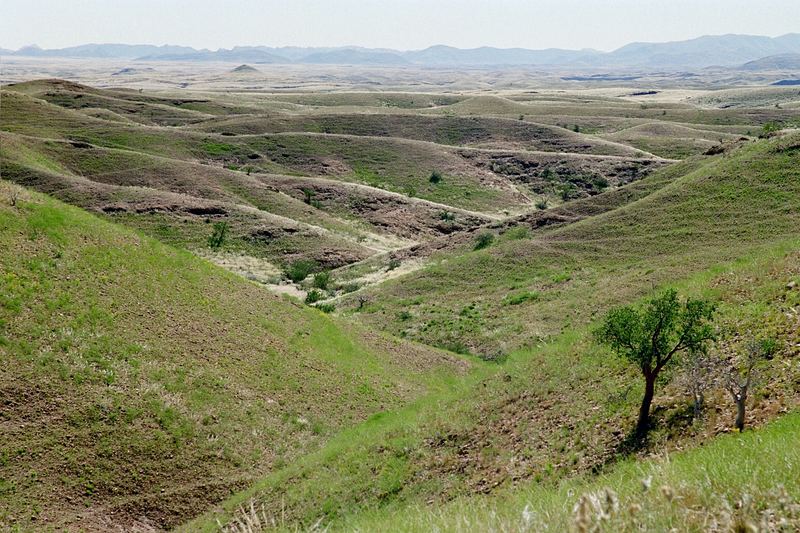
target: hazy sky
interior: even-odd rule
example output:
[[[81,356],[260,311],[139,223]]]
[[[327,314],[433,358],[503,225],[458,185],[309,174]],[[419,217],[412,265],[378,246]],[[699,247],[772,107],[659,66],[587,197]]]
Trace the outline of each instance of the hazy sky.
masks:
[[[800,0],[0,0],[0,47],[13,48],[35,43],[49,49],[93,42],[176,44],[215,49],[237,45],[360,46],[419,49],[436,43],[464,47],[488,46],[539,48],[553,47],[610,50],[632,41],[659,41],[687,39],[705,34],[743,33],[775,36],[800,30]]]

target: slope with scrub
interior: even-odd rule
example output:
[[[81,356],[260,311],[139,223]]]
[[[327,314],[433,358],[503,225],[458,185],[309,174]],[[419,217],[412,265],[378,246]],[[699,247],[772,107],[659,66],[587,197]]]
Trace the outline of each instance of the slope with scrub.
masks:
[[[140,525],[165,528],[186,520],[257,477],[316,447],[339,430],[380,411],[403,405],[421,395],[446,388],[468,364],[444,353],[370,333],[278,296],[192,256],[7,182],[0,182],[0,263],[0,360],[5,371],[0,376],[0,490],[2,527],[100,529]]]
[[[448,261],[389,282],[373,294],[373,309],[361,312],[383,317],[383,323],[416,324],[416,306],[437,304],[466,309],[458,320],[481,319],[481,307],[468,304],[477,297],[465,289],[504,294],[493,304],[506,322],[516,323],[518,329],[507,329],[506,341],[517,345],[503,363],[478,373],[459,391],[427,400],[344,433],[323,450],[306,457],[267,478],[226,503],[218,517],[234,517],[240,506],[253,506],[289,527],[322,521],[335,529],[361,523],[359,513],[405,513],[405,505],[423,506],[467,495],[490,493],[532,482],[552,484],[579,474],[604,471],[621,456],[641,393],[637,373],[594,343],[590,334],[595,318],[611,306],[638,300],[662,285],[676,286],[683,292],[716,301],[719,338],[714,350],[726,359],[737,357],[749,337],[773,337],[781,348],[764,371],[763,393],[755,396],[748,424],[758,425],[800,405],[798,354],[800,339],[798,244],[800,187],[798,135],[790,134],[744,146],[723,157],[712,158],[643,198],[606,213],[524,239],[507,240],[487,249],[449,257]],[[659,388],[654,412],[655,426],[643,455],[662,449],[683,448],[708,439],[731,426],[734,409],[722,392],[711,395],[705,420],[692,420],[690,400],[677,384]],[[509,274],[526,283],[543,278],[542,295],[504,304]],[[550,326],[532,342],[519,342],[530,334],[525,325],[538,323]],[[213,514],[186,526],[192,529],[216,524]],[[379,315],[381,299],[403,305]],[[394,300],[397,289],[413,291]],[[463,327],[456,334],[468,335],[473,331]]]

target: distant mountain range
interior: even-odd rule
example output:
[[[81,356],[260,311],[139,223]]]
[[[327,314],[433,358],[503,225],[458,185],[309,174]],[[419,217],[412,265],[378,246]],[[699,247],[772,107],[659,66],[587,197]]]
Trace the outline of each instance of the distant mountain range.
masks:
[[[685,41],[654,43],[632,43],[608,53],[589,49],[579,50],[554,49],[534,50],[519,48],[504,49],[491,47],[464,49],[441,45],[433,46],[423,50],[409,51],[355,47],[319,47],[313,48],[251,46],[214,50],[168,45],[91,44],[59,49],[42,49],[34,45],[14,51],[0,51],[5,56],[97,58],[112,58],[148,61],[214,61],[265,64],[286,63],[372,65],[398,66],[409,65],[439,67],[534,66],[547,66],[679,69],[709,67],[714,66],[737,67],[770,57],[781,57],[800,53],[800,33],[774,37],[742,35],[705,36]],[[765,61],[762,66],[741,67],[749,69],[766,67],[771,62]],[[774,65],[794,64],[777,61]]]

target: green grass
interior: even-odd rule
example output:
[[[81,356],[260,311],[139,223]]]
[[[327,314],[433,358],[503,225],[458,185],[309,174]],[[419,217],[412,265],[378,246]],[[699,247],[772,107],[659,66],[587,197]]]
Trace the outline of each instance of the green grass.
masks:
[[[741,349],[742,333],[779,337],[783,355],[770,366],[766,396],[759,396],[751,407],[756,421],[769,419],[773,403],[787,409],[797,406],[796,368],[788,363],[798,340],[798,327],[790,309],[800,302],[800,293],[787,291],[787,284],[800,276],[797,269],[798,187],[796,135],[745,146],[734,154],[684,166],[685,171],[640,199],[618,208],[557,229],[536,232],[530,239],[501,240],[489,249],[451,254],[439,265],[385,284],[357,316],[406,336],[469,350],[461,342],[505,329],[481,355],[500,362],[451,395],[426,399],[407,410],[382,418],[379,424],[362,426],[358,438],[347,433],[329,447],[260,482],[224,505],[225,517],[253,498],[270,516],[283,516],[289,525],[310,525],[322,518],[325,524],[344,528],[361,513],[401,512],[403,508],[505,489],[522,482],[553,484],[593,471],[602,471],[618,458],[618,450],[633,423],[642,388],[637,372],[592,342],[591,326],[610,306],[635,301],[668,284],[687,294],[709,298],[718,303],[721,342],[715,349],[729,357]],[[650,450],[690,445],[711,438],[716,427],[730,426],[733,414],[727,396],[715,394],[707,421],[692,426],[688,398],[673,386],[660,386]],[[391,460],[386,489],[375,483],[375,475]],[[538,297],[511,306],[508,298],[536,293]],[[188,528],[214,523],[209,516]],[[514,348],[514,338],[530,340]]]
[[[0,181],[0,246],[3,268],[0,290],[0,363],[5,370],[0,378],[4,430],[0,442],[3,500],[0,523],[23,530],[46,524],[56,528],[74,524],[87,507],[114,509],[122,521],[145,515],[161,527],[170,527],[198,513],[250,479],[315,448],[340,429],[378,412],[405,404],[420,395],[448,388],[458,372],[453,359],[425,348],[374,335],[277,296],[201,260],[37,194],[21,191],[15,208],[7,200],[17,187]]]
[[[795,444],[800,427],[800,415],[794,412],[758,431],[723,436],[700,448],[645,461],[627,461],[618,465],[610,473],[595,477],[584,477],[555,484],[539,484],[487,498],[463,498],[438,508],[418,506],[392,511],[365,513],[337,525],[332,530],[419,532],[434,531],[568,531],[581,523],[607,531],[665,531],[675,529],[682,531],[705,531],[713,522],[726,531],[749,527],[761,528],[785,519],[787,531],[800,526],[800,449]],[[598,508],[590,503],[587,515],[575,511],[580,499],[587,496],[597,498]],[[604,503],[610,490],[611,501]]]
[[[2,175],[155,237],[161,242],[0,181],[0,359],[9,372],[0,376],[0,498],[0,528],[101,528],[107,515],[122,529],[144,516],[160,528],[174,527],[210,510],[183,528],[213,530],[252,501],[289,530],[321,523],[334,529],[492,528],[513,529],[528,502],[546,522],[566,527],[575,498],[611,483],[626,505],[637,497],[629,472],[650,467],[668,484],[702,466],[737,485],[724,497],[739,498],[742,480],[699,450],[683,469],[621,461],[620,451],[641,393],[638,373],[591,341],[592,326],[610,306],[637,301],[668,285],[719,305],[720,354],[732,357],[751,334],[778,339],[781,346],[750,406],[748,425],[757,426],[798,405],[796,355],[800,293],[786,288],[800,279],[797,235],[800,228],[800,138],[796,133],[747,144],[719,156],[694,158],[644,177],[664,164],[628,148],[638,144],[662,155],[687,156],[722,137],[796,118],[797,111],[768,108],[702,109],[689,103],[646,106],[618,98],[552,93],[508,97],[367,93],[224,95],[187,99],[88,88],[51,80],[16,86],[2,92]],[[273,276],[297,261],[315,260],[319,270],[375,256],[333,276],[334,286],[416,258],[429,264],[417,271],[312,308],[272,294],[165,244],[204,251],[214,222],[225,221],[230,229],[219,255],[269,260]],[[730,425],[730,403],[722,393],[709,394],[708,419],[692,424],[689,402],[676,384],[659,384],[649,452],[694,447]],[[654,529],[691,524],[652,492],[638,498],[654,510],[642,518]],[[453,231],[470,215],[457,207],[495,214],[530,208],[530,213],[471,232],[482,216]],[[699,496],[703,479],[679,496],[714,514],[713,501]],[[374,333],[377,329],[463,354],[458,356]],[[399,258],[377,252],[409,244],[408,238],[422,243]],[[407,195],[407,199],[352,185],[357,182]],[[535,212],[531,200],[543,198],[556,207]],[[524,152],[531,149],[583,152],[571,155]],[[303,188],[314,189],[314,206],[303,203]],[[476,248],[476,237],[486,231],[494,240]],[[632,154],[638,157],[608,158],[586,153]],[[352,314],[355,324],[328,313]],[[411,197],[447,204],[432,207]],[[776,457],[777,444],[763,451]]]
[[[609,304],[638,298],[648,288],[741,256],[744,252],[796,234],[800,228],[800,152],[796,148],[799,137],[795,134],[764,142],[750,143],[734,152],[705,160],[684,175],[675,175],[672,169],[661,171],[671,178],[666,185],[659,175],[647,179],[664,185],[647,195],[618,208],[562,227],[540,230],[530,239],[504,240],[485,250],[441,254],[429,267],[385,284],[373,291],[374,306],[358,315],[367,323],[435,345],[456,332],[473,353],[495,354],[502,345],[509,348],[533,345],[563,328],[565,315],[572,324],[584,323]],[[452,311],[471,303],[478,305],[480,326],[469,331],[453,331]],[[536,306],[519,306],[521,312],[508,314],[502,303],[505,297],[516,290],[537,291],[540,295]],[[392,319],[408,300],[416,301],[414,320],[399,322]],[[566,269],[573,272],[569,280],[554,283],[553,276]]]
[[[554,487],[601,487],[607,483],[587,475],[595,470],[613,477],[619,448],[627,431],[633,427],[641,388],[637,372],[592,342],[589,328],[570,328],[538,347],[513,353],[500,365],[483,367],[457,391],[421,400],[408,408],[383,416],[341,434],[320,452],[307,456],[226,502],[221,511],[185,525],[186,530],[212,530],[218,518],[224,522],[251,501],[268,516],[285,523],[287,529],[320,521],[334,530],[382,530],[398,516],[397,527],[419,528],[434,527],[449,518],[462,525],[461,511],[482,530],[480,519],[492,521],[491,509],[505,505],[510,515],[521,511],[515,506],[528,500],[524,487],[531,486],[532,499],[545,494],[545,501],[531,503],[544,506],[564,501]],[[774,409],[793,409],[799,404],[795,384],[800,375],[790,362],[799,338],[795,322],[784,312],[800,302],[800,293],[786,294],[787,280],[800,279],[796,264],[800,244],[796,240],[701,273],[677,285],[681,292],[711,298],[719,304],[718,323],[724,342],[715,349],[728,353],[735,348],[739,330],[780,338],[782,355],[770,364],[763,390],[769,394],[758,394],[750,409],[758,422],[769,419]],[[717,427],[731,427],[734,410],[729,398],[721,393],[710,396],[706,421],[692,425],[690,399],[674,386],[659,385],[655,421],[648,452],[686,447],[709,440]],[[438,507],[454,498],[467,498],[463,507]],[[477,498],[476,493],[497,493],[494,499]],[[637,463],[622,463],[623,471],[639,467]],[[558,520],[569,520],[570,503],[565,512]],[[523,492],[508,492],[521,487]]]

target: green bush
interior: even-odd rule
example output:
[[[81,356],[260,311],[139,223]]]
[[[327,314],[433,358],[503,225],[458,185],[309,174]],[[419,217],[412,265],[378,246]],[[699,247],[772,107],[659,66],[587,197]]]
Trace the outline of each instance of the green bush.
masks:
[[[434,170],[431,174],[429,178],[429,182],[432,184],[437,184],[441,182],[442,180],[442,175],[438,170]]]
[[[451,212],[447,211],[441,211],[439,215],[439,219],[445,221],[454,221],[455,219],[455,214]]]
[[[345,293],[351,293],[356,291],[360,289],[361,285],[359,283],[353,282],[352,283],[348,283],[340,286],[340,290]]]
[[[215,222],[213,226],[212,234],[208,239],[208,246],[212,249],[217,249],[221,248],[224,243],[226,236],[228,227],[227,222]]]
[[[475,243],[474,250],[480,250],[489,247],[493,243],[494,239],[494,234],[487,232],[479,234],[477,238]]]
[[[319,289],[326,290],[328,287],[331,279],[331,275],[329,271],[323,271],[315,274],[313,280],[313,287]]]
[[[305,299],[305,303],[312,304],[317,302],[323,299],[323,293],[317,289],[313,289],[308,292]]]
[[[540,198],[542,199],[537,200],[535,204],[535,207],[540,210],[544,210],[548,208],[549,204],[547,198]]]
[[[324,304],[319,304],[315,306],[316,308],[325,313],[332,313],[336,308],[334,304],[332,303],[322,303]]]
[[[312,260],[297,260],[289,265],[285,270],[285,274],[288,279],[295,283],[297,283],[305,279],[317,266],[316,262]]]
[[[516,226],[504,232],[504,237],[510,240],[517,240],[526,239],[530,237],[530,231],[528,227],[524,226]]]
[[[781,125],[779,123],[772,121],[774,122],[769,122],[765,124],[762,129],[761,137],[768,137],[782,129]]]
[[[401,264],[400,260],[395,258],[391,258],[388,264],[387,271],[390,271],[395,269],[399,267]]]

